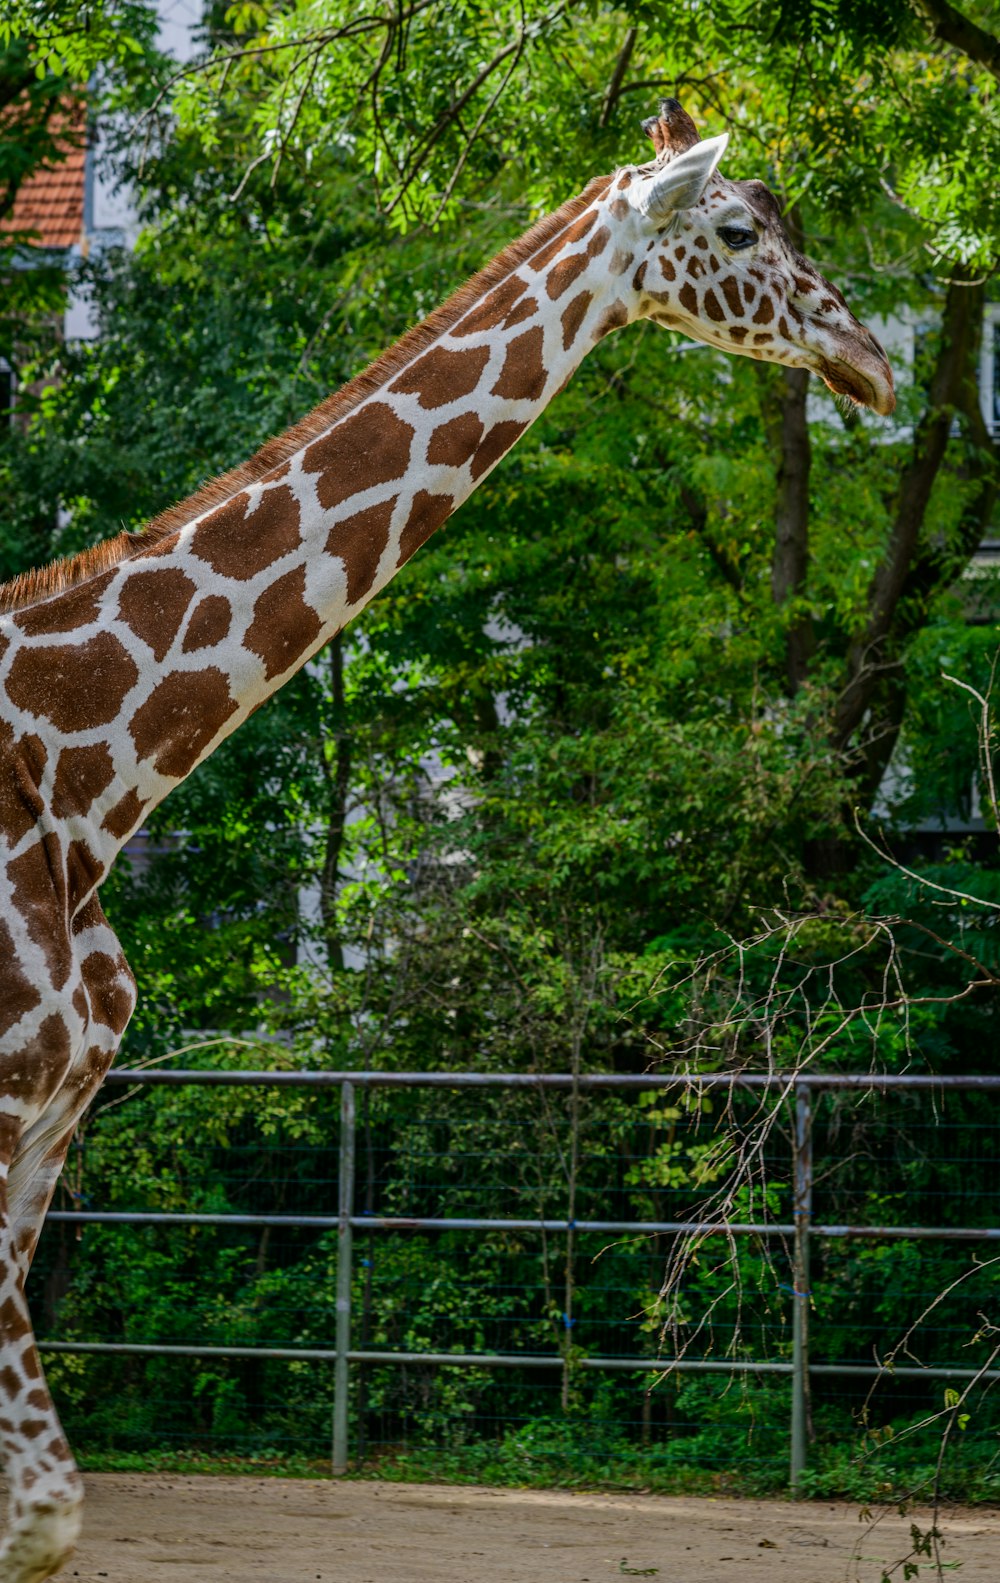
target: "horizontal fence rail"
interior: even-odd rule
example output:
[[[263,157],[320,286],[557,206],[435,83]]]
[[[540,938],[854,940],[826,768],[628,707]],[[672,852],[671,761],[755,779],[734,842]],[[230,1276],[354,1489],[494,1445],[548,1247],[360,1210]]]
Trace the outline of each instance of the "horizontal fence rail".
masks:
[[[460,1231],[495,1230],[563,1233],[568,1232],[634,1235],[664,1235],[792,1237],[797,1229],[792,1222],[604,1221],[512,1218],[349,1216],[351,1229],[370,1231]],[[340,1226],[340,1218],[335,1216],[256,1215],[184,1212],[76,1211],[49,1211],[47,1221],[82,1224],[110,1224],[155,1225],[160,1224],[332,1229]],[[816,1237],[959,1241],[1000,1240],[1000,1228],[899,1226],[829,1225],[811,1223],[811,1234]]]
[[[335,1348],[222,1347],[194,1344],[67,1342],[39,1342],[39,1350],[52,1353],[236,1358],[336,1362],[341,1356]],[[348,1363],[396,1364],[413,1363],[476,1368],[563,1369],[564,1361],[560,1354],[445,1353],[347,1349]],[[795,1365],[784,1361],[659,1359],[582,1357],[576,1366],[597,1371],[642,1371],[662,1374],[673,1372],[729,1374],[792,1375]],[[892,1367],[892,1377],[919,1379],[1000,1380],[1000,1369],[924,1368],[917,1366]],[[809,1364],[811,1375],[838,1377],[879,1377],[887,1371],[881,1365],[860,1364]]]
[[[817,1223],[812,1220],[812,1096],[824,1092],[954,1091],[989,1092],[1000,1090],[1000,1075],[816,1074],[775,1073],[521,1074],[456,1072],[246,1071],[120,1069],[108,1073],[106,1085],[136,1089],[185,1085],[340,1090],[340,1133],[337,1213],[316,1215],[80,1210],[51,1210],[46,1222],[73,1225],[226,1227],[337,1230],[335,1347],[230,1346],[63,1340],[41,1340],[39,1350],[52,1354],[163,1356],[329,1362],[335,1366],[331,1465],[336,1475],[348,1467],[348,1400],[351,1365],[431,1365],[455,1368],[561,1370],[567,1365],[561,1353],[452,1352],[357,1348],[351,1346],[352,1233],[458,1232],[591,1233],[613,1237],[748,1237],[785,1239],[792,1244],[793,1360],[580,1356],[573,1365],[588,1371],[790,1376],[792,1391],[790,1475],[793,1490],[799,1491],[805,1464],[809,1377],[882,1377],[963,1381],[1000,1379],[1000,1370],[940,1366],[881,1366],[877,1363],[813,1363],[808,1353],[810,1238],[971,1242],[1000,1240],[1000,1227]],[[439,1217],[360,1214],[355,1211],[356,1092],[365,1089],[497,1090],[647,1093],[681,1089],[696,1095],[718,1090],[752,1090],[794,1100],[794,1217],[792,1221],[629,1220],[511,1217]]]
[[[800,1088],[813,1091],[868,1090],[879,1093],[895,1089],[988,1091],[1000,1089],[1000,1075],[855,1074],[737,1073],[611,1074],[428,1072],[328,1071],[288,1071],[114,1068],[107,1074],[103,1086],[132,1085],[167,1086],[186,1083],[213,1086],[339,1087],[348,1082],[355,1088],[486,1088],[573,1091],[647,1091],[682,1087],[696,1091],[723,1088],[790,1091]]]

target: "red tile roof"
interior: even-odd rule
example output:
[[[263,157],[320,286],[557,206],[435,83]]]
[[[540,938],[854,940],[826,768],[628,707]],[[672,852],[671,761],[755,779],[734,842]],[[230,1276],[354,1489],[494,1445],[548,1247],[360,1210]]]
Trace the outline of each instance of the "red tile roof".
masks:
[[[82,240],[84,216],[84,178],[85,148],[67,140],[65,157],[59,162],[45,164],[21,185],[11,215],[0,223],[0,231],[33,232],[29,240],[33,246],[56,249],[69,248]],[[82,107],[75,118],[77,128],[82,128]]]

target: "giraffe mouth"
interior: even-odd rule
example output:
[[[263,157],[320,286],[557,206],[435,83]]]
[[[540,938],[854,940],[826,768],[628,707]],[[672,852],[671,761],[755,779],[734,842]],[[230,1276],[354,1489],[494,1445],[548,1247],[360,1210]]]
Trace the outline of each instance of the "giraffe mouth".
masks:
[[[846,396],[857,405],[868,407],[881,416],[888,416],[895,408],[895,397],[892,375],[888,362],[884,357],[878,359],[877,373],[860,368],[855,363],[840,359],[821,358],[817,371],[826,384],[834,393]]]

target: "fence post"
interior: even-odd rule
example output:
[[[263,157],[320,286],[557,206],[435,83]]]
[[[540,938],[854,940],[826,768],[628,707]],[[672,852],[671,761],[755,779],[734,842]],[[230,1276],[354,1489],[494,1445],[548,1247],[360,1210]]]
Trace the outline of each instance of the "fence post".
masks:
[[[801,1081],[795,1087],[794,1180],[793,1330],[793,1356],[790,1463],[790,1482],[793,1495],[800,1496],[802,1479],[807,1460],[809,1405],[809,1305],[810,1301],[809,1244],[812,1207],[812,1157],[810,1089],[807,1083]]]
[[[341,1086],[338,1210],[339,1217],[336,1274],[336,1318],[335,1341],[336,1347],[332,1439],[332,1474],[339,1477],[347,1471],[348,1461],[349,1385],[349,1353],[351,1338],[352,1231],[350,1219],[353,1212],[355,1161],[355,1099],[353,1082],[345,1080]]]

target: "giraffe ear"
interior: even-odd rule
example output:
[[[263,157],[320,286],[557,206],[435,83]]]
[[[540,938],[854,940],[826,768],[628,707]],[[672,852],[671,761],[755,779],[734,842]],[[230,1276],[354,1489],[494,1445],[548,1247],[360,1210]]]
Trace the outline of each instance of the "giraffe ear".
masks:
[[[727,146],[728,133],[701,141],[656,171],[639,188],[634,201],[640,212],[656,220],[662,220],[679,211],[693,206],[700,200]]]

